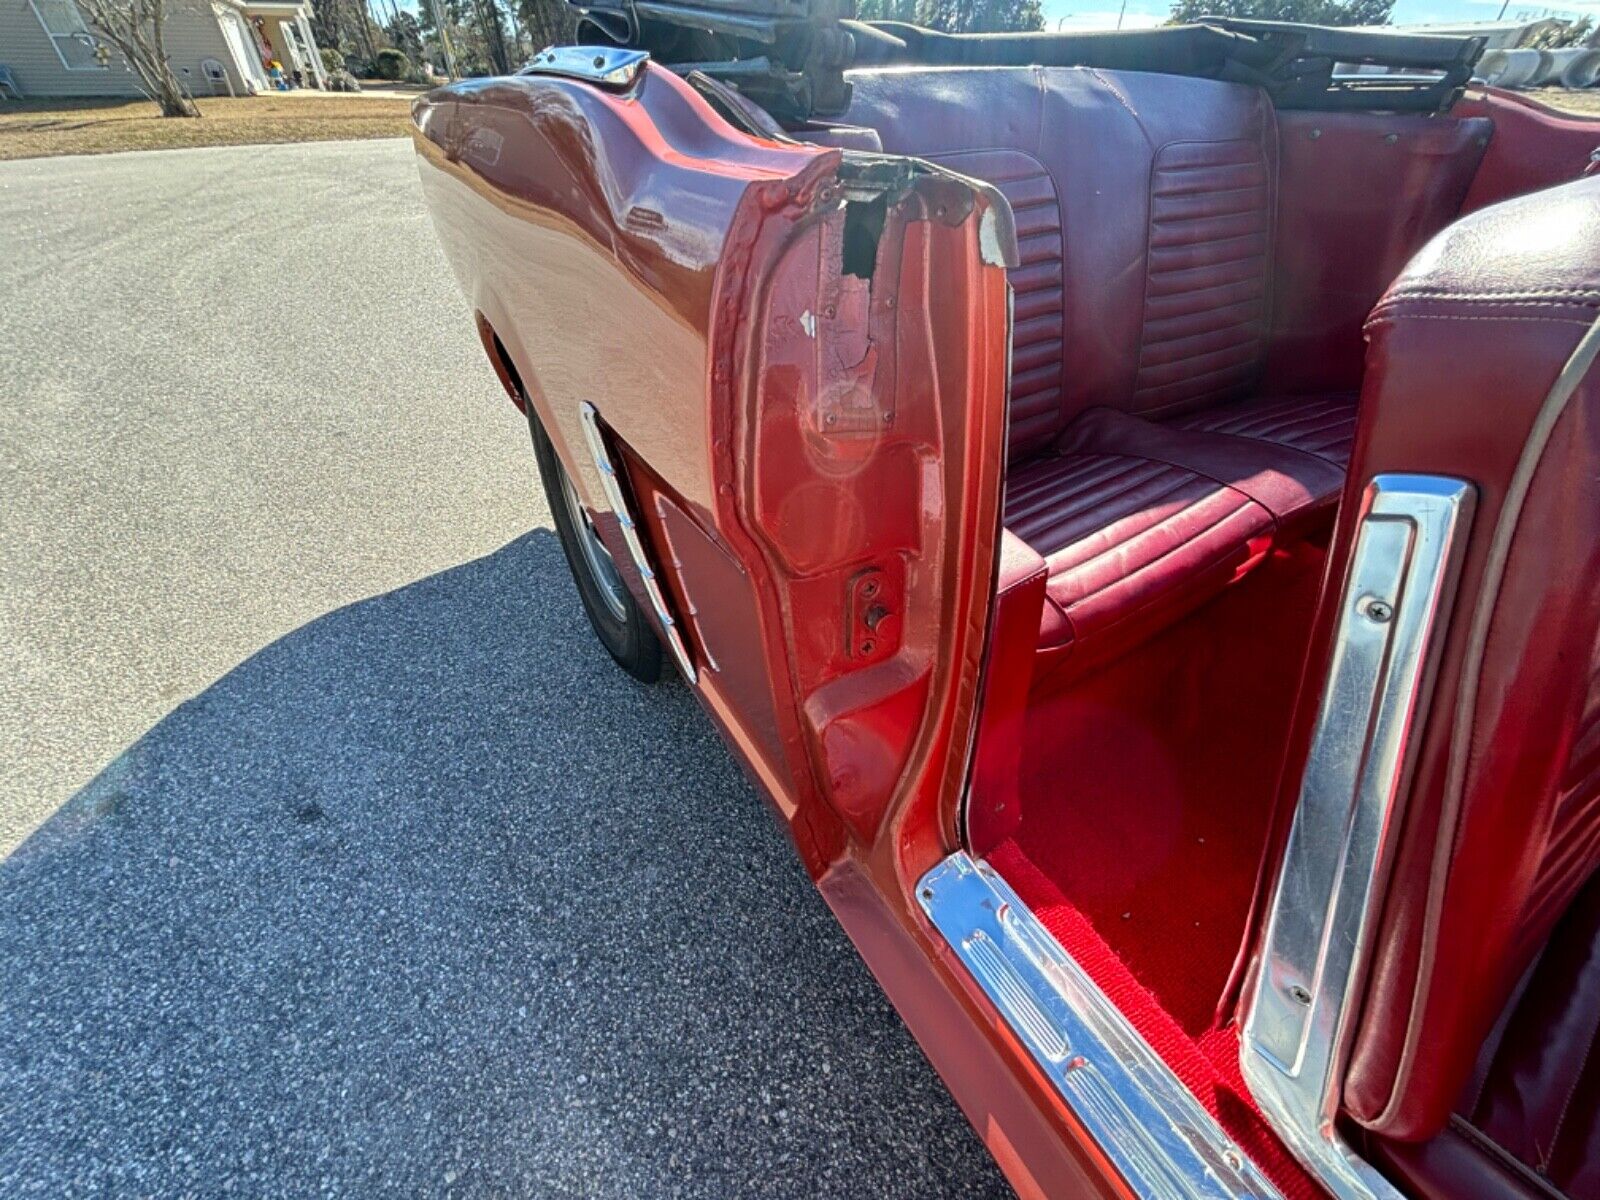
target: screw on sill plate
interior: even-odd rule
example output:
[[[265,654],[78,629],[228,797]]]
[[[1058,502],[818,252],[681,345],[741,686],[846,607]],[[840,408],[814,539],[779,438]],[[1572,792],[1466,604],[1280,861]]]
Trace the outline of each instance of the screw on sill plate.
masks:
[[[1303,1006],[1309,1006],[1311,1002],[1311,996],[1308,990],[1299,984],[1289,985],[1288,993],[1294,1001]]]
[[[1361,609],[1368,618],[1376,623],[1386,623],[1393,617],[1394,609],[1388,602],[1373,598],[1367,600],[1361,605]]]

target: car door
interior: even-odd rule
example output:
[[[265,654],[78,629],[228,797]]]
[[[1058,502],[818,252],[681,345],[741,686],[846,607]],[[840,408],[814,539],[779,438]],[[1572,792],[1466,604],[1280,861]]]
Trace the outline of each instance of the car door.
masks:
[[[814,875],[852,846],[865,855],[899,825],[905,838],[953,843],[995,564],[1009,338],[1008,256],[1016,254],[1008,207],[991,188],[911,159],[826,147],[738,128],[687,81],[653,63],[594,55],[595,70],[565,55],[528,75],[453,88],[454,120],[429,120],[429,100],[417,109],[423,181],[443,246],[479,315],[487,346],[541,421],[635,593],[657,614],[686,679],[793,832]]]

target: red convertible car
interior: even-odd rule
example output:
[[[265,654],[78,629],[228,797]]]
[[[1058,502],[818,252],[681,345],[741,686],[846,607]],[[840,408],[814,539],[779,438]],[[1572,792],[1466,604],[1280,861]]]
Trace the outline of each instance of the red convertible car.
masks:
[[[515,77],[470,81],[429,93],[414,109],[423,192],[494,369],[528,423],[559,534],[595,632],[623,669],[649,682],[670,662],[697,696],[787,828],[817,886],[1021,1197],[1599,1197],[1600,1181],[1600,126],[1469,82],[1481,40],[1233,21],[1106,35],[954,35],[854,19],[833,0],[585,0],[579,46],[544,51]]]

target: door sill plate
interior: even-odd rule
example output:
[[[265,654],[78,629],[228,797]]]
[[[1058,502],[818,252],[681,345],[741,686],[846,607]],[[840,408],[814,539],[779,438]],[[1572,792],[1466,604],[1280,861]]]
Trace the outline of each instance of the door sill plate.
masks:
[[[1137,1195],[1151,1200],[1255,1198],[1279,1200],[1280,1193],[1230,1140],[1216,1122],[996,872],[963,852],[950,856],[925,875],[916,889],[920,904],[1063,1099]]]

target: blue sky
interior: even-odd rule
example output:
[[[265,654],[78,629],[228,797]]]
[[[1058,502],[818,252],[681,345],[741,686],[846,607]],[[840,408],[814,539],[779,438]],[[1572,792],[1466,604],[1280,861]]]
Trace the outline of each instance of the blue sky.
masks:
[[[1451,23],[1495,20],[1500,14],[1503,0],[1397,0],[1393,16],[1396,24]],[[1118,16],[1117,0],[1042,0],[1047,27],[1072,29],[1115,28]],[[1600,0],[1566,0],[1555,6],[1532,5],[1511,0],[1504,11],[1506,20],[1530,20],[1548,16],[1571,17],[1590,14],[1600,18]],[[1165,20],[1170,9],[1170,0],[1127,0],[1127,10],[1122,22],[1125,28],[1158,24]]]

